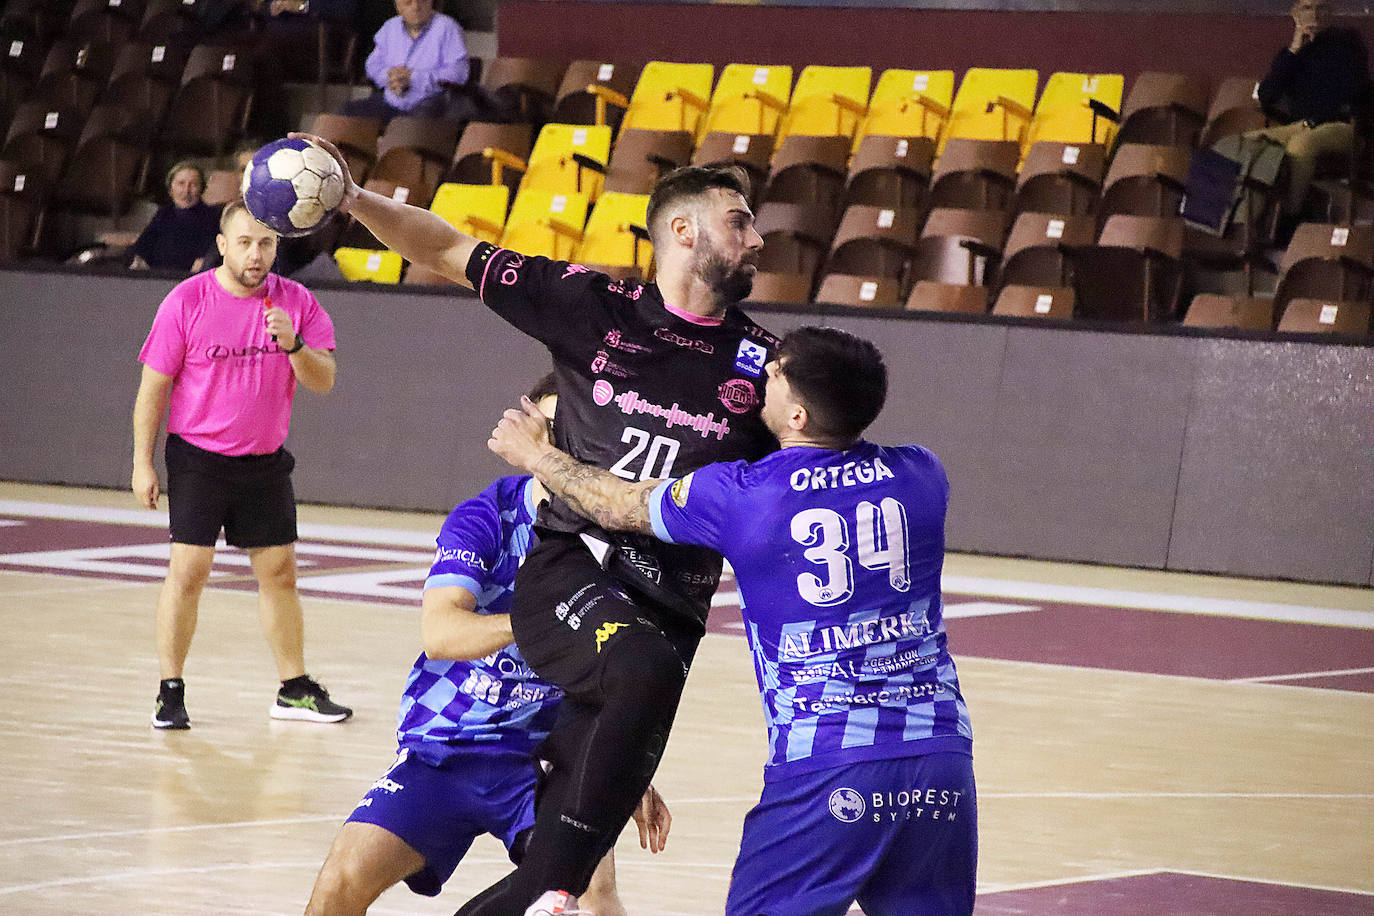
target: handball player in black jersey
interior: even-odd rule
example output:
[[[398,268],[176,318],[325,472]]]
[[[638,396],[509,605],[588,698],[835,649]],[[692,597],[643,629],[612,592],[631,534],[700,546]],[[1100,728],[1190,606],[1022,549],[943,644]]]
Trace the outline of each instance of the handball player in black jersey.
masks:
[[[571,455],[633,481],[682,475],[711,462],[760,458],[778,444],[759,417],[767,365],[778,342],[735,306],[749,294],[762,243],[746,200],[747,180],[738,169],[684,168],[663,176],[650,199],[647,222],[658,268],[655,284],[616,280],[581,266],[501,249],[466,235],[432,213],[356,187],[338,150],[322,139],[301,134],[334,154],[347,177],[343,207],[401,256],[476,290],[481,301],[513,326],[546,345],[553,358],[560,402],[554,442]],[[658,765],[723,565],[719,554],[633,534],[609,533],[556,499],[539,514],[539,541],[518,574],[510,615],[517,644],[534,671],[566,691],[560,720],[540,753],[554,765],[541,791],[532,842],[517,870],[460,909],[461,916],[520,916],[528,912],[564,913],[628,821]]]

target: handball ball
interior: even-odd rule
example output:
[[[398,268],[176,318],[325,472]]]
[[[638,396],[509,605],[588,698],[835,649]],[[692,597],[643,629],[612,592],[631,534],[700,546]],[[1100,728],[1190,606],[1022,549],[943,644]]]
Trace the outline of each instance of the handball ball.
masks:
[[[242,178],[241,189],[245,205],[255,219],[284,236],[301,236],[311,233],[321,225],[340,203],[344,189],[342,173],[332,155],[306,141],[298,139],[280,139],[264,145],[255,153]]]

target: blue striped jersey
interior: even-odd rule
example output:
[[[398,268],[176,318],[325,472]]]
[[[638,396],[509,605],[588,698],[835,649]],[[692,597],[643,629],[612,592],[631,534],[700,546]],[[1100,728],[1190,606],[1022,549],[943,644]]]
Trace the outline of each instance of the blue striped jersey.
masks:
[[[972,730],[953,661],[947,650],[940,594],[948,481],[936,456],[919,446],[881,447],[862,441],[843,451],[800,446],[782,449],[757,462],[717,463],[658,486],[649,500],[654,534],[668,541],[709,546],[721,551],[733,567],[767,723],[770,748],[765,780],[849,763],[950,750],[971,752]]]
[[[531,753],[551,729],[561,691],[534,675],[513,644],[483,658],[469,661],[432,660],[422,653],[411,670],[398,714],[398,744],[436,766],[451,754],[476,748],[493,748],[505,752]],[[457,506],[446,519],[437,538],[437,552],[424,588],[459,586],[474,594],[478,614],[508,613],[516,572],[534,542],[533,525],[536,509],[532,478],[511,476],[497,479],[478,496]]]

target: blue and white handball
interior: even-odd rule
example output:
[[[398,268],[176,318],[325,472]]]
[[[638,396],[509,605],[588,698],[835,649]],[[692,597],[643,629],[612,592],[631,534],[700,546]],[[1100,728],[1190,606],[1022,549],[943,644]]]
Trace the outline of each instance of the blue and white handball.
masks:
[[[264,145],[255,153],[242,178],[241,189],[245,205],[255,219],[284,236],[301,236],[314,232],[339,205],[344,191],[342,172],[332,156],[307,141],[298,139],[280,139]]]

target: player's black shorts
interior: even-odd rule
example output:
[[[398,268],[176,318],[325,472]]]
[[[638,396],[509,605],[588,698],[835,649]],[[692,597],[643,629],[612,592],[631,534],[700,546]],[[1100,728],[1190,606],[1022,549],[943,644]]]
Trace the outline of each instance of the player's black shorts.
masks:
[[[511,607],[511,623],[518,648],[528,664],[541,677],[563,688],[569,694],[598,704],[602,662],[614,645],[632,634],[649,634],[669,642],[682,663],[684,674],[691,663],[701,636],[699,627],[651,603],[622,586],[600,566],[579,536],[539,529],[540,541],[526,558],[517,576]]]
[[[222,527],[228,544],[245,549],[290,544],[297,540],[295,496],[290,476],[295,464],[293,456],[283,447],[268,455],[228,456],[204,450],[173,434],[168,436],[165,449],[171,542],[213,547]]]

